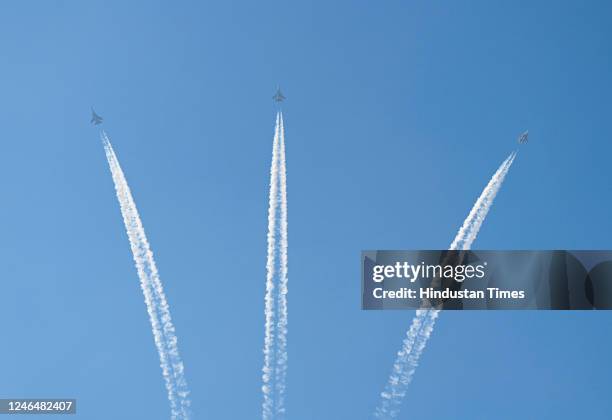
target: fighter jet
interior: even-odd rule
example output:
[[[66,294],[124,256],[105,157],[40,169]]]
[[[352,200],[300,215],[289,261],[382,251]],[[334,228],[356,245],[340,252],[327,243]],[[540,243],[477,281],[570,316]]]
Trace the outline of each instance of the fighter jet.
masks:
[[[517,140],[519,144],[524,144],[528,142],[528,130],[527,130],[521,134]]]
[[[103,118],[97,114],[96,113],[93,108],[91,108],[92,114],[90,122],[92,124],[95,126],[96,125],[102,124],[103,120]]]
[[[272,98],[277,102],[281,102],[287,98],[282,94],[282,93],[279,86],[274,96]]]

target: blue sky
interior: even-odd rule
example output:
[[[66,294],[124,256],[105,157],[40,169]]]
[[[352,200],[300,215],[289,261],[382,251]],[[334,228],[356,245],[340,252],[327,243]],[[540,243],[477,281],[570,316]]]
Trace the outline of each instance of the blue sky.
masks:
[[[260,416],[267,191],[275,108],[270,98],[277,84],[284,89],[289,194],[290,292],[288,407],[290,419],[365,419],[371,416],[413,313],[360,311],[359,256],[362,249],[446,249],[490,175],[514,147],[517,134],[529,128],[531,142],[521,150],[474,246],[481,249],[610,249],[610,142],[612,5],[606,1],[330,2],[50,2],[13,1],[0,5],[1,163],[0,249],[4,266],[0,310],[4,334],[0,388],[5,397],[76,397],[81,419],[168,419],[168,406],[145,308],[98,133],[88,123],[91,104],[102,116],[128,179],[154,251],[174,317],[197,419],[246,419]],[[609,397],[612,318],[606,313],[478,312],[442,313],[402,410],[402,418],[607,418],[612,407]]]

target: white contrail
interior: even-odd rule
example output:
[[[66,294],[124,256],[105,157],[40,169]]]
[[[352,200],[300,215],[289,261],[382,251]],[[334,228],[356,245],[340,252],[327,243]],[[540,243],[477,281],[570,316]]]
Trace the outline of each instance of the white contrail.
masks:
[[[190,415],[190,402],[188,396],[189,392],[184,375],[184,367],[179,354],[177,340],[168,305],[148,241],[133,198],[123,172],[107,135],[103,130],[101,135],[107,159],[115,186],[117,196],[133,255],[149,316],[170,403],[172,420],[187,420]]]
[[[401,402],[412,379],[422,353],[432,332],[439,313],[439,309],[418,309],[415,316],[395,360],[392,371],[384,390],[381,394],[381,401],[375,412],[376,418],[387,419],[394,419],[399,412]],[[459,249],[466,250],[470,249],[489,210],[516,156],[516,151],[508,156],[495,173],[477,200],[449,248],[453,250]]]
[[[512,152],[500,166],[474,205],[470,213],[464,222],[458,233],[450,246],[450,249],[469,249],[476,237],[490,207],[506,175],[516,156],[516,152]]]
[[[287,348],[288,316],[287,294],[288,292],[288,231],[287,208],[287,190],[285,150],[284,129],[282,113],[279,113],[280,117],[279,179],[280,193],[280,266],[278,296],[277,345],[275,385],[277,392],[276,412],[280,418],[285,414],[284,398],[286,385],[287,363],[288,359]]]
[[[273,369],[275,353],[275,304],[274,299],[277,252],[277,228],[276,214],[278,210],[279,168],[280,118],[281,113],[277,114],[273,144],[272,158],[270,172],[267,248],[265,307],[264,311],[265,319],[264,342],[264,363],[262,371],[262,391],[263,395],[262,418],[268,420],[273,418],[274,408],[274,373]]]
[[[262,387],[263,397],[263,419],[282,418],[285,412],[284,400],[286,385],[287,361],[287,336],[288,314],[287,298],[288,288],[288,232],[287,209],[287,190],[284,127],[282,113],[278,112],[276,122],[270,176],[270,190],[269,194],[267,267],[265,305],[265,312],[264,363],[262,377],[263,383]]]

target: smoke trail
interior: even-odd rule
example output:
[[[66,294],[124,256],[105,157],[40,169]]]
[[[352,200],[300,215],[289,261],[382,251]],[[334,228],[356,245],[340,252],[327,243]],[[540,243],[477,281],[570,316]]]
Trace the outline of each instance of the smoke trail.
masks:
[[[288,231],[287,208],[287,192],[286,171],[285,150],[284,129],[282,113],[279,113],[280,117],[280,146],[279,155],[280,165],[279,170],[280,182],[280,269],[278,297],[277,345],[276,370],[276,383],[277,396],[276,413],[281,417],[285,413],[284,398],[286,385],[287,363],[288,359],[287,350],[288,314],[287,298],[288,288]]]
[[[395,360],[392,371],[384,390],[381,394],[382,401],[375,411],[375,417],[383,419],[393,419],[398,415],[401,402],[412,379],[422,353],[432,332],[440,310],[431,308],[417,310],[414,318]],[[493,176],[475,203],[468,216],[459,230],[449,249],[453,250],[458,249],[468,250],[474,241],[491,206],[516,156],[516,152],[512,152],[503,162]]]
[[[287,191],[284,128],[282,115],[280,111],[276,118],[276,122],[270,176],[270,193],[269,191],[267,268],[265,302],[265,312],[264,365],[262,371],[263,412],[262,416],[264,420],[269,420],[275,417],[281,418],[285,412],[284,399],[286,386],[287,360],[287,336],[288,314],[287,300],[288,284],[288,253]]]
[[[278,205],[278,186],[280,127],[280,113],[277,114],[273,146],[272,159],[270,171],[270,183],[269,196],[267,248],[265,308],[264,310],[265,320],[264,343],[264,365],[262,371],[262,391],[263,395],[262,416],[264,420],[272,419],[274,408],[273,369],[275,352],[274,339],[275,339],[274,322],[275,315],[274,310],[274,292],[275,286],[274,281],[276,270],[276,258],[277,246],[276,242],[277,228],[276,216]]]
[[[512,152],[500,166],[487,185],[474,205],[470,213],[464,222],[454,240],[450,245],[450,249],[469,249],[476,237],[490,207],[506,175],[516,156],[516,152]]]
[[[155,343],[158,353],[170,404],[172,420],[188,420],[190,412],[190,402],[188,398],[189,391],[184,375],[184,367],[178,351],[177,340],[168,305],[148,241],[134,201],[131,192],[106,132],[102,131],[101,135],[107,159],[115,186],[117,196],[133,255],[151,324]]]

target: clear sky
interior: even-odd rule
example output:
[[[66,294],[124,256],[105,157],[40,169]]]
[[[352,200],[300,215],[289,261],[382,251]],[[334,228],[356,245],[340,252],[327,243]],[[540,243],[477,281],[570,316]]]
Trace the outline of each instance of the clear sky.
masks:
[[[4,266],[0,310],[2,329],[0,392],[5,397],[76,397],[80,419],[167,419],[169,411],[150,327],[98,132],[88,124],[91,105],[101,114],[132,189],[154,251],[174,317],[196,419],[248,419],[260,417],[268,179],[275,110],[271,97],[277,84],[283,87],[289,191],[289,334],[288,419],[370,419],[413,312],[361,312],[359,255],[362,249],[446,249],[491,174],[516,145],[516,136],[528,128],[531,142],[521,150],[474,246],[481,249],[612,249],[611,190],[612,4],[605,1],[372,1],[56,2],[10,1],[0,5],[0,118],[1,158],[0,257]],[[612,363],[612,314],[602,313],[492,312],[442,313],[405,402],[401,419],[609,418]]]

